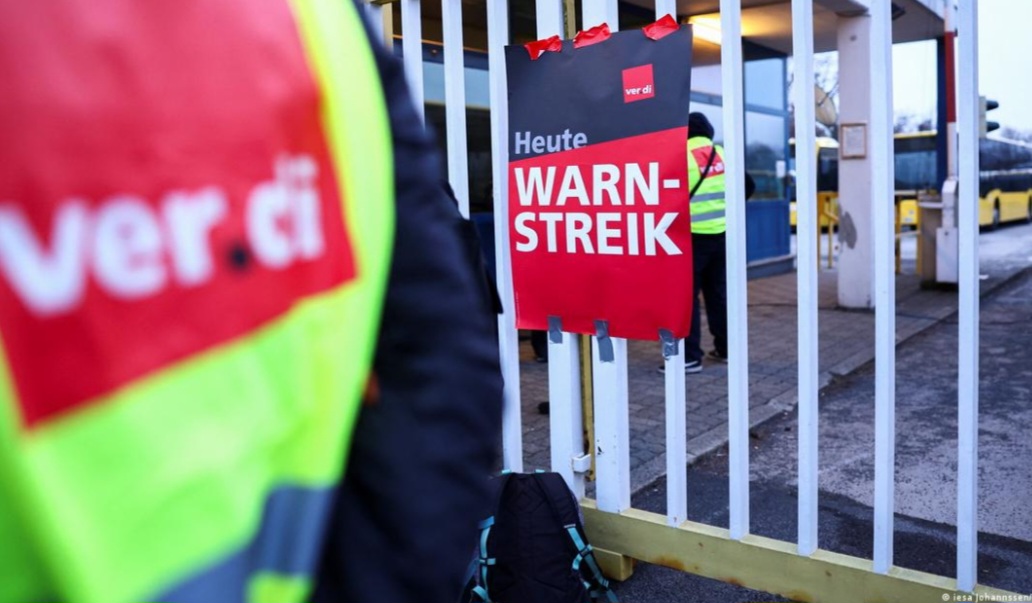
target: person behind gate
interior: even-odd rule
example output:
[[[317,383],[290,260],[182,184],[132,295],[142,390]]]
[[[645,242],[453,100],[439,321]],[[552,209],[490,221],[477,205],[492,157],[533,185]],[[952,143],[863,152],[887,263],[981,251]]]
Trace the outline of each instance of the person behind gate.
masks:
[[[701,372],[704,356],[719,363],[727,361],[726,241],[725,165],[723,148],[713,142],[714,128],[704,114],[692,111],[689,115],[687,148],[689,199],[690,204],[695,297],[692,313],[691,331],[686,340],[685,373]],[[701,343],[700,293],[705,302],[709,329],[713,337],[714,349],[704,355]],[[751,177],[746,173],[746,198],[750,197],[755,187]]]

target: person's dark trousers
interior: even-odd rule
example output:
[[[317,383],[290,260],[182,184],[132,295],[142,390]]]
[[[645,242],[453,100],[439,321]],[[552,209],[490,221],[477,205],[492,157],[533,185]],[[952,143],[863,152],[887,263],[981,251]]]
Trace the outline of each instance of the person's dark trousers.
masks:
[[[693,308],[691,331],[686,341],[686,361],[701,361],[704,355],[701,346],[699,298],[700,291],[705,303],[710,332],[713,336],[715,350],[726,358],[727,354],[726,252],[726,238],[724,233],[714,235],[692,234],[692,250],[693,254],[695,301]]]
[[[546,361],[548,357],[548,333],[544,331],[531,330],[530,335],[530,339],[535,357],[539,362]]]

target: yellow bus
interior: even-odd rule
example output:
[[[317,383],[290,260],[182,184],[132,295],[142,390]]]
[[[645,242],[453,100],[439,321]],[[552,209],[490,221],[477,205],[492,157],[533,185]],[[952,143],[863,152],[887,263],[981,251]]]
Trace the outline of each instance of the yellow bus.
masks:
[[[994,229],[1003,223],[1017,221],[1032,221],[1032,146],[994,139],[980,139],[981,174],[979,192],[979,226]],[[923,192],[938,192],[943,183],[937,181],[938,175],[936,163],[936,131],[913,132],[894,135],[895,203],[898,209],[900,226],[914,228],[918,226],[918,195]],[[821,137],[817,141],[818,206],[822,212],[820,224],[823,230],[836,221],[832,216],[838,215],[838,143],[834,139]],[[790,224],[794,230],[796,224],[794,185],[790,205]],[[791,149],[790,174],[794,176],[794,140],[790,140]]]
[[[839,144],[837,140],[829,137],[816,137],[816,154],[818,209],[821,229],[823,230],[833,225],[838,215],[838,152]],[[796,189],[794,180],[795,176],[795,141],[793,137],[789,142],[790,146],[789,168],[790,194],[790,226],[794,232],[796,226]]]
[[[997,139],[980,139],[979,226],[994,230],[1002,223],[1018,221],[1032,221],[1032,146]],[[896,201],[899,205],[903,225],[918,226],[917,197],[921,191],[938,191],[942,183],[936,182],[936,131],[896,134],[895,144]]]

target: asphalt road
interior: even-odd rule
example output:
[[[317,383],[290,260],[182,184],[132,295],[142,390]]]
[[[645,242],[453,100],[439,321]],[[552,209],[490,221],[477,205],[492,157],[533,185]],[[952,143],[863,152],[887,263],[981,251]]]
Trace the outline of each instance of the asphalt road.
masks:
[[[981,301],[979,480],[979,583],[1032,596],[1032,400],[1032,271],[1027,270]],[[956,445],[957,423],[957,328],[955,316],[902,344],[897,351],[895,564],[950,577],[955,574]],[[872,364],[826,387],[820,400],[820,547],[825,549],[870,559],[872,541],[874,373]],[[794,543],[796,532],[796,414],[787,413],[754,430],[751,451],[751,532]],[[633,577],[616,588],[623,603],[657,603],[785,601],[777,597],[655,566],[639,564]],[[689,520],[727,527],[727,471],[725,447],[689,467]],[[1032,226],[1019,226],[988,234],[993,253],[983,256],[982,272],[994,275],[1003,267],[1032,266]],[[636,494],[632,506],[660,513],[666,508],[664,479]]]

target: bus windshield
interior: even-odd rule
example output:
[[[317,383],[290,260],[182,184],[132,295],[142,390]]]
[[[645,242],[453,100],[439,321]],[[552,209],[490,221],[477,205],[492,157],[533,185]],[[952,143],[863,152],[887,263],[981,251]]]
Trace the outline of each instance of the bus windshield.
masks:
[[[817,192],[833,192],[838,190],[839,173],[838,164],[838,149],[837,144],[834,140],[826,139],[817,139]],[[795,189],[796,163],[794,139],[790,139],[790,154],[788,168],[791,179],[791,199],[795,199]]]
[[[937,189],[936,143],[935,132],[910,135],[897,135],[894,140],[895,158],[894,164],[895,170],[895,190],[899,192],[906,191],[915,193],[921,190]]]

